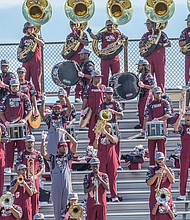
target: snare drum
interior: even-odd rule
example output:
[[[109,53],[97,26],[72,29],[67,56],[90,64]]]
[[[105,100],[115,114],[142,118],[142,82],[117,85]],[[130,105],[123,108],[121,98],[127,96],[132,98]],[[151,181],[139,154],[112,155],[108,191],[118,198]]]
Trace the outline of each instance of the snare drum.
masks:
[[[9,124],[8,130],[9,138],[10,141],[15,140],[21,140],[25,139],[27,132],[26,124],[24,123],[15,123],[13,124]]]
[[[166,136],[166,127],[163,121],[150,121],[152,122],[147,122],[146,125],[146,135],[149,140],[153,140],[164,139]]]

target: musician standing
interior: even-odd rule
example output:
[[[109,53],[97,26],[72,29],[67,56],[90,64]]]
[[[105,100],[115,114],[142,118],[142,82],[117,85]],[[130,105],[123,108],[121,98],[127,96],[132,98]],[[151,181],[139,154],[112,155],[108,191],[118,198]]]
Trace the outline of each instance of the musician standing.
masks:
[[[8,71],[9,69],[9,61],[5,59],[2,59],[1,61],[1,65],[0,82],[0,100],[2,100],[2,99],[7,93],[9,89],[10,84],[10,80],[12,79],[16,79],[16,77],[14,73]]]
[[[162,91],[160,87],[154,87],[152,90],[153,95],[154,99],[146,108],[144,114],[144,126],[141,132],[144,133],[146,124],[146,122],[151,121],[160,121],[164,121],[164,125],[166,129],[167,127],[167,122],[166,120],[170,117],[171,113],[171,110],[170,105],[167,100],[161,98]],[[148,138],[148,148],[150,161],[150,165],[154,165],[155,164],[154,155],[155,157],[156,147],[157,145],[158,151],[165,153],[163,154],[166,154],[166,137],[163,137],[163,139],[153,140],[149,140]]]
[[[73,158],[75,153],[76,153],[78,145],[77,141],[66,131],[63,129],[58,128],[57,131],[61,133],[64,133],[69,139],[72,144],[72,148],[68,153],[68,147],[66,142],[59,142],[57,146],[58,150],[57,149],[57,154],[49,154],[46,152],[45,145],[46,134],[43,131],[42,135],[41,152],[41,153],[44,158],[49,162],[50,166],[52,182],[51,188],[52,198],[53,203],[55,220],[59,220],[62,219],[62,214],[65,209],[67,203],[67,199],[70,192],[71,194],[72,188],[71,175],[71,171],[69,167],[69,161],[74,159]]]
[[[162,31],[156,28],[156,23],[155,23],[150,20],[148,18],[145,24],[146,24],[148,31],[142,37],[139,43],[139,47],[140,49],[147,46],[145,44],[153,38],[159,39],[157,44],[155,44],[155,48],[152,50],[152,47],[149,48],[150,53],[145,57],[144,57],[149,63],[151,67],[151,72],[154,77],[154,73],[155,74],[156,80],[158,86],[161,87],[162,91],[165,92],[165,82],[166,66],[166,62],[165,47],[170,47],[171,45],[171,43],[168,38],[166,34]],[[160,37],[159,35],[160,33]]]
[[[140,124],[135,126],[134,128],[137,129],[141,129],[144,125],[144,113],[146,105],[148,105],[152,100],[152,94],[151,89],[156,86],[155,83],[154,79],[151,73],[150,72],[150,66],[147,60],[143,59],[140,59],[138,63],[138,71],[140,75],[138,84],[141,89],[138,101],[138,115]]]
[[[45,43],[44,42],[42,38],[35,33],[35,26],[28,22],[27,21],[24,25],[23,32],[25,35],[20,41],[20,43],[18,49],[18,57],[20,53],[27,48],[29,49],[28,53],[31,53],[31,56],[25,61],[20,61],[23,62],[23,67],[27,68],[26,69],[26,80],[29,81],[30,81],[31,78],[37,93],[37,100],[41,100],[41,47],[43,47]],[[30,46],[31,44],[34,44],[31,49]],[[33,49],[35,49],[33,54],[32,51]]]
[[[107,122],[111,123],[113,131],[113,134],[117,136],[118,140],[116,144],[115,143],[115,148],[118,160],[118,164],[120,167],[120,142],[121,134],[119,128],[119,126],[117,118],[119,117],[123,117],[123,110],[119,102],[114,100],[113,97],[113,92],[114,94],[113,88],[109,87],[106,87],[104,91],[105,97],[105,101],[101,104],[100,104],[99,108],[99,112],[104,109],[108,109],[112,114],[112,119],[109,121]]]
[[[81,77],[82,78],[76,86],[75,93],[75,102],[80,102],[80,97],[83,100],[84,91],[86,87],[90,82],[91,78],[92,80],[91,72],[94,71],[95,71],[95,65],[89,58],[91,51],[85,48],[84,48],[79,52],[80,56],[80,61],[81,72],[78,73],[79,77]]]
[[[72,21],[70,21],[70,27],[72,31],[66,38],[66,43],[68,46],[69,47],[68,49],[66,45],[65,48],[65,50],[67,50],[69,49],[70,53],[71,54],[68,54],[67,60],[73,60],[77,62],[79,65],[80,61],[80,57],[79,52],[85,47],[83,46],[88,46],[88,38],[86,33],[81,29],[80,24],[75,23]],[[71,95],[70,94],[70,87],[66,87],[65,89],[67,92],[67,96]],[[78,47],[74,48],[74,47],[77,43],[78,45]],[[63,54],[64,50],[63,50],[62,54]],[[73,48],[73,50],[70,49]],[[64,58],[66,58],[65,56]]]
[[[181,47],[188,46],[190,42],[190,13],[185,20],[187,22],[187,26],[181,33],[179,41],[179,46]],[[189,49],[184,53],[185,55],[185,80],[187,86],[190,78],[190,54]]]
[[[88,196],[87,201],[86,207],[87,205],[87,216],[86,220],[97,220],[95,219],[102,220],[106,220],[107,207],[106,200],[106,193],[109,189],[109,182],[107,174],[103,173],[99,171],[100,161],[99,159],[94,157],[90,161],[91,169],[92,167],[92,172],[87,175],[85,175],[84,182],[84,193],[89,195]]]
[[[87,31],[92,39],[98,40],[102,42],[102,49],[104,49],[110,45],[118,40],[118,38],[123,38],[127,40],[128,38],[117,29],[115,28],[113,23],[111,20],[107,20],[105,24],[106,28],[106,30],[101,32],[101,31],[96,35],[93,34],[91,28],[88,28]],[[103,78],[102,81],[105,86],[108,86],[108,81],[110,70],[112,74],[119,74],[120,72],[120,60],[119,55],[117,55],[112,58],[108,59],[101,59],[101,73],[103,74]]]
[[[35,141],[35,137],[32,135],[27,135],[25,140],[27,141],[25,143],[26,149],[20,152],[19,153],[17,157],[16,164],[18,167],[20,163],[26,165],[27,169],[27,174],[29,179],[30,178],[31,179],[33,194],[31,198],[32,206],[32,216],[34,216],[39,210],[39,195],[40,189],[39,191],[40,186],[40,182],[39,179],[44,170],[44,163],[43,158],[40,152],[34,149]]]
[[[154,166],[150,166],[148,169],[146,176],[146,182],[148,186],[150,186],[149,208],[150,212],[150,220],[162,220],[164,219],[169,220],[174,218],[176,210],[175,211],[175,206],[173,203],[171,191],[171,184],[175,183],[175,179],[174,172],[169,168],[168,168],[165,162],[165,157],[163,153],[161,152],[156,152],[155,156],[156,165]],[[169,190],[170,194],[170,198],[168,202],[163,205],[156,201],[156,193],[159,189],[163,189],[161,188],[166,188]]]
[[[84,98],[82,106],[81,115],[82,118],[84,115],[84,111],[86,107],[90,107],[92,111],[92,115],[89,121],[88,126],[88,133],[89,141],[90,139],[89,145],[92,146],[95,138],[95,134],[93,130],[97,121],[99,117],[98,112],[99,105],[104,101],[104,90],[105,86],[101,84],[102,75],[98,72],[94,71],[93,73],[92,71],[92,83],[87,86],[84,93]]]
[[[11,193],[14,194],[15,198],[15,199],[14,203],[22,208],[23,214],[23,219],[32,220],[32,209],[31,196],[33,195],[31,180],[27,178],[26,174],[27,170],[27,167],[23,164],[19,164],[18,168],[17,166],[17,171],[18,175],[17,179],[13,180],[11,183]]]
[[[23,209],[19,206],[14,204],[8,207],[3,207],[0,203],[0,219],[5,220],[17,220],[21,219],[23,215],[22,210]],[[8,192],[5,192],[4,195],[6,197],[12,196],[12,193]]]
[[[19,91],[19,85],[20,87],[18,80],[14,79],[13,78],[10,82],[10,94],[4,97],[4,98],[0,106],[0,117],[3,122],[7,128],[8,129],[11,122],[16,123],[22,123],[26,124],[28,120],[32,113],[31,103],[28,97],[24,94]],[[25,141],[24,139],[22,140],[16,140],[10,141],[4,145],[6,150],[5,153],[5,172],[11,173],[11,168],[13,168],[14,158],[14,149],[17,148],[19,152],[24,149],[25,149]]]
[[[24,67],[19,67],[17,70],[18,77],[20,85],[20,91],[28,96],[28,97],[31,101],[32,104],[34,108],[34,113],[33,111],[34,116],[38,116],[39,114],[37,106],[37,103],[36,98],[37,94],[34,86],[32,82],[28,81],[25,79],[26,73],[26,68]]]
[[[47,125],[48,127],[48,138],[47,153],[50,154],[57,154],[57,145],[59,141],[64,141],[65,139],[65,135],[60,133],[55,130],[58,128],[65,128],[67,120],[71,113],[71,104],[68,98],[65,90],[63,90],[58,92],[58,96],[65,96],[62,98],[66,101],[63,102],[66,103],[62,106],[61,104],[54,104],[52,108],[52,113],[50,114],[46,114],[45,111],[45,96],[42,97],[42,104],[40,112],[41,116]],[[64,108],[64,112],[63,110]]]
[[[116,152],[116,145],[118,141],[118,138],[114,135],[113,134],[113,129],[111,124],[110,123],[106,123],[105,128],[102,134],[101,135],[97,133],[96,132],[96,137],[93,146],[96,149],[98,149],[97,157],[99,158],[100,162],[100,166],[99,168],[100,172],[106,173],[108,175],[111,197],[112,202],[118,202],[119,200],[117,194],[117,185],[116,180],[118,164],[118,160]]]
[[[188,178],[188,170],[190,163],[189,158],[190,160],[190,152],[189,148],[190,140],[190,111],[186,111],[184,115],[185,115],[185,122],[184,124],[180,124],[183,114],[181,113],[178,118],[174,126],[174,130],[175,132],[180,134],[181,136],[181,145],[180,162],[180,196],[176,199],[179,200],[186,200],[186,189]]]

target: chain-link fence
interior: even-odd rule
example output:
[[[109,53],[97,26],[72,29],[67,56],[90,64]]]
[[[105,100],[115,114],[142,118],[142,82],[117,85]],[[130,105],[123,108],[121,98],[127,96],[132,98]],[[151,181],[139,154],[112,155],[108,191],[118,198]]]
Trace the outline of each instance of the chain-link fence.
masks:
[[[172,45],[171,47],[166,49],[166,57],[167,61],[166,70],[166,89],[173,89],[181,85],[185,85],[185,78],[184,74],[185,68],[184,59],[184,55],[181,53],[179,51],[178,39],[177,38],[171,39]],[[44,84],[44,90],[51,93],[55,92],[59,89],[53,82],[51,76],[51,72],[54,65],[65,60],[63,58],[61,55],[61,50],[62,52],[64,42],[49,42],[45,44],[43,52],[44,62],[44,79],[42,83]],[[125,62],[128,62],[128,71],[131,72],[136,73],[137,69],[136,65],[140,57],[139,52],[138,46],[139,40],[138,39],[134,40],[129,40],[128,47],[128,61],[124,61],[124,51],[120,52],[121,66],[121,71],[124,72],[124,66]],[[16,73],[16,69],[22,64],[17,61],[17,50],[18,44],[0,44],[0,59],[8,59],[10,63],[10,71]],[[100,70],[100,60],[92,51],[90,58],[95,64],[96,70]],[[91,48],[91,42],[89,46]]]

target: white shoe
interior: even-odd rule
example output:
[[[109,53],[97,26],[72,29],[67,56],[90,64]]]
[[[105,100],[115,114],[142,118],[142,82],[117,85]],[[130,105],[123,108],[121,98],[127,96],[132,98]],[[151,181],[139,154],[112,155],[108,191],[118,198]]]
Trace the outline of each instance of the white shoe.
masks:
[[[11,168],[4,168],[4,173],[6,173],[11,174]]]
[[[80,102],[80,99],[79,98],[75,98],[75,102],[78,103]]]
[[[182,201],[186,200],[186,196],[183,196],[181,195],[175,199],[178,201]]]
[[[119,200],[116,196],[116,198],[112,198],[112,202],[119,202]]]

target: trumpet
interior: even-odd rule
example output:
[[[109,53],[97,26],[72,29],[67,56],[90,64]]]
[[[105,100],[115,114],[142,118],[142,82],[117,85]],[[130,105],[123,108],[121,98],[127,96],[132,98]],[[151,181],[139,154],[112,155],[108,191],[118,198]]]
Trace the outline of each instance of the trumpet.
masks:
[[[92,181],[93,183],[96,187],[94,191],[94,200],[96,201],[96,205],[97,205],[101,204],[99,202],[98,189],[99,183],[98,179],[94,176],[94,177]]]
[[[35,179],[34,175],[35,177],[34,168],[34,159],[30,157],[27,159],[27,166],[28,174],[28,178],[31,179],[33,189],[33,193],[36,194],[38,194],[38,191],[36,187]]]
[[[69,209],[69,212],[70,218],[74,218],[77,219],[82,217],[83,215],[83,210],[81,206],[77,204],[73,204]]]
[[[17,182],[20,184],[24,182],[24,177],[20,174],[17,178]]]
[[[0,205],[5,208],[7,208],[13,205],[14,202],[14,198],[12,193],[8,192],[7,192],[1,196],[0,199]]]

